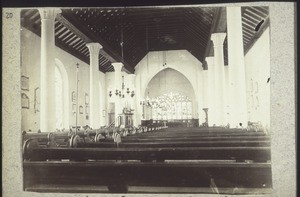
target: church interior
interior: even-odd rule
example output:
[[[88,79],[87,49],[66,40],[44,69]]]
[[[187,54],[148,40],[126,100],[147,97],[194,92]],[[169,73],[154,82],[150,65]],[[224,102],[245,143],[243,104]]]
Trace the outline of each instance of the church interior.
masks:
[[[226,194],[268,194],[272,189],[270,139],[270,47],[269,12],[268,7],[235,6],[229,7],[181,6],[154,7],[78,8],[55,8],[23,9],[21,13],[21,77],[23,172],[23,187],[24,191],[48,192],[143,193],[203,193]]]

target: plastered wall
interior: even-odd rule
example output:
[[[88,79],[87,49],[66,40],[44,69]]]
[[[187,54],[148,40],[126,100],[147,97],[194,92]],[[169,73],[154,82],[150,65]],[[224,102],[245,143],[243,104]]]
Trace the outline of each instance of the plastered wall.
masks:
[[[41,54],[40,49],[41,46],[40,41],[40,37],[36,35],[24,28],[22,28],[21,35],[21,71],[22,75],[29,77],[29,91],[21,91],[29,97],[30,104],[28,109],[22,109],[22,130],[27,130],[37,131],[39,128],[39,111],[34,108],[35,91],[34,90],[40,86],[40,58]],[[76,104],[76,101],[72,101],[72,92],[76,92],[76,64],[79,63],[78,76],[78,106],[83,106],[83,113],[78,112],[77,125],[82,126],[89,125],[89,121],[90,109],[86,110],[85,94],[89,94],[89,65],[59,48],[55,47],[55,54],[56,62],[59,62],[66,71],[68,81],[69,91],[63,93],[68,95],[68,104],[67,108],[69,116],[68,119],[68,123],[63,124],[67,128],[70,126],[75,126],[76,122],[76,112],[75,114],[73,104]],[[105,108],[105,97],[100,97],[106,92],[104,91],[105,85],[105,74],[99,71],[99,83],[97,84],[99,91],[100,109],[102,112]],[[99,119],[101,126],[105,125],[105,118],[101,112]]]
[[[268,79],[270,76],[270,33],[268,27],[261,36],[255,43],[245,56],[246,85],[247,99],[248,119],[249,121],[256,122],[260,121],[264,127],[270,128],[270,80],[268,83]]]

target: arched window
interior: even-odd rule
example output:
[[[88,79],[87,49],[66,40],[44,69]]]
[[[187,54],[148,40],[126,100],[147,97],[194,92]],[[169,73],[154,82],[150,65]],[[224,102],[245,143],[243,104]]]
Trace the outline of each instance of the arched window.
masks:
[[[58,129],[62,129],[63,127],[63,86],[62,75],[56,65],[55,67],[55,100],[56,124],[56,128]]]
[[[71,103],[69,102],[71,93],[69,89],[69,83],[68,74],[63,64],[60,60],[56,58],[55,61],[55,93],[56,113],[56,128],[58,129],[69,128],[70,124],[69,119],[72,107]]]

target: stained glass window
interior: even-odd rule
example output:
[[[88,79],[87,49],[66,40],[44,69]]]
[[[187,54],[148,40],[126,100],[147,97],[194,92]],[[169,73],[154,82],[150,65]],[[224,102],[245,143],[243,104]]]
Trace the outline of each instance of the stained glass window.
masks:
[[[170,92],[159,96],[150,100],[151,105],[152,109],[152,119],[155,120],[171,120],[178,119],[176,120],[185,119],[191,119],[192,117],[192,103],[190,98],[184,95],[177,93]]]

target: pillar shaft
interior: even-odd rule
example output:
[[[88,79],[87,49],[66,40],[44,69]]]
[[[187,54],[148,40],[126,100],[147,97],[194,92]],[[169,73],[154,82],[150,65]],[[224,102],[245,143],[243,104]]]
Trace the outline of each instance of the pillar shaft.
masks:
[[[40,96],[41,101],[40,114],[40,126],[41,132],[51,132],[55,131],[56,123],[56,118],[55,95],[55,43],[54,24],[55,18],[57,14],[61,12],[61,9],[51,8],[46,8],[42,9],[38,9],[41,17],[41,85],[40,83],[41,88],[41,92]]]
[[[208,114],[209,118],[208,123],[209,126],[214,126],[212,125],[216,124],[215,119],[216,118],[215,113],[215,99],[216,101],[215,94],[215,78],[214,74],[215,72],[214,57],[206,57],[206,60],[208,68],[208,84],[207,88],[208,92],[208,109],[209,107]]]
[[[230,123],[230,103],[229,103],[231,99],[230,96],[229,91],[230,93],[229,78],[229,66],[225,66],[224,69],[225,67],[225,113],[226,117],[225,115],[225,120],[227,124]]]
[[[115,74],[115,78],[114,82],[115,86],[115,90],[113,91],[119,90],[117,91],[121,91],[122,89],[122,71],[123,64],[119,62],[115,62],[117,63],[112,63],[112,64],[114,68]],[[120,122],[118,121],[117,117],[122,114],[123,106],[122,108],[121,97],[119,95],[115,97],[115,114],[116,126],[119,126]]]
[[[135,71],[136,75],[136,76],[140,76],[135,78],[135,86],[136,90],[135,92],[136,96],[135,94],[136,108],[135,112],[136,114],[136,123],[135,123],[137,126],[141,124],[141,121],[143,117],[143,107],[140,102],[141,102],[142,97],[141,94],[141,74],[139,74],[139,67],[136,67]]]
[[[245,72],[244,54],[243,45],[242,25],[241,12],[241,8],[237,6],[235,7],[227,7],[227,21],[228,43],[228,51],[229,73],[231,94],[230,98],[232,98],[231,107],[231,123],[234,126],[238,126],[241,122],[245,128],[247,124],[247,110],[246,95]]]
[[[102,47],[99,43],[88,43],[86,46],[88,47],[90,54],[90,77],[89,102],[90,116],[89,114],[90,126],[94,129],[96,129],[100,127],[100,110],[99,85],[98,87],[99,79],[99,52]]]
[[[204,108],[208,108],[209,96],[209,87],[208,89],[209,83],[209,71],[207,70],[203,70],[202,73],[202,78],[203,90],[202,88],[203,92],[203,106]]]
[[[215,33],[211,35],[211,40],[213,41],[214,47],[214,55],[215,75],[215,95],[216,99],[215,101],[216,117],[217,125],[225,125],[225,95],[224,97],[225,91],[225,85],[224,87],[225,81],[224,63],[223,46],[224,40],[226,36],[226,33]]]
[[[199,110],[199,124],[206,122],[206,115],[203,110],[203,108],[209,108],[209,88],[210,84],[209,77],[209,71],[207,70],[203,70],[202,73],[202,78],[201,76],[202,81],[198,81],[202,84],[203,105],[202,106],[198,106]],[[201,90],[200,88],[199,90]],[[200,114],[201,112],[201,116]]]
[[[137,107],[136,109],[136,96],[135,79],[136,75],[134,74],[129,74],[130,78],[130,80],[131,84],[129,85],[130,91],[129,95],[130,97],[130,106],[132,110],[133,108],[133,115],[132,119],[133,123],[133,126],[139,126],[137,125],[136,116],[137,112],[136,111]],[[135,95],[132,98],[131,95],[131,94],[133,90]]]

